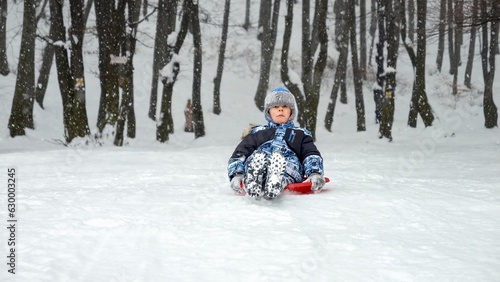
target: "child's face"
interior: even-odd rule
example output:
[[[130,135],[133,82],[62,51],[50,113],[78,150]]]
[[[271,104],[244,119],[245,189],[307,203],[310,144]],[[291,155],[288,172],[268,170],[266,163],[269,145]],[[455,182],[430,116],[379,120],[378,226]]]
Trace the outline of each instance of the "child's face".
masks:
[[[291,108],[288,107],[283,105],[278,105],[280,106],[274,106],[269,109],[269,113],[273,122],[277,124],[282,124],[288,122],[289,119],[291,115]]]

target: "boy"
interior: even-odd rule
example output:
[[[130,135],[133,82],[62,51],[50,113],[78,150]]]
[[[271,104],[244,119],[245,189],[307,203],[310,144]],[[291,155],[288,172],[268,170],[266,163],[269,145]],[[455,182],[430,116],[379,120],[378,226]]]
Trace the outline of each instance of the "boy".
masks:
[[[276,198],[282,191],[285,186],[291,183],[302,182],[304,178],[313,183],[311,189],[316,192],[322,189],[325,183],[323,175],[323,160],[313,141],[311,133],[305,129],[294,126],[293,121],[297,114],[297,110],[294,96],[286,88],[275,88],[265,98],[264,112],[268,125],[254,126],[236,148],[228,162],[228,174],[231,184],[231,188],[238,193],[242,193],[241,186],[250,197],[258,199],[262,197],[269,199]]]

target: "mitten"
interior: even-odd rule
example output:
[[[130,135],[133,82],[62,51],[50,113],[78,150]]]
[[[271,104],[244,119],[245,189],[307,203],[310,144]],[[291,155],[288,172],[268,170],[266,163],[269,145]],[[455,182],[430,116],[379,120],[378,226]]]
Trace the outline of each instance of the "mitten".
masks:
[[[235,174],[231,180],[230,185],[233,190],[238,194],[243,192],[242,186],[243,180],[244,178],[242,174]]]
[[[312,173],[308,178],[307,180],[311,182],[311,190],[315,192],[319,192],[323,187],[325,184],[325,180],[323,176],[317,173]]]

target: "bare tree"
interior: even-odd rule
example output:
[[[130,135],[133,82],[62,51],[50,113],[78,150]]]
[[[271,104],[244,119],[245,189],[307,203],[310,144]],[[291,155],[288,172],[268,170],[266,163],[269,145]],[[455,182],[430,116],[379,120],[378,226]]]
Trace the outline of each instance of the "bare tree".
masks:
[[[377,54],[375,59],[377,66],[377,83],[374,87],[373,92],[374,92],[375,110],[375,119],[376,123],[379,123],[381,119],[381,113],[383,98],[383,90],[385,78],[384,57],[385,33],[385,0],[377,0],[377,7],[378,31],[378,41],[376,45]]]
[[[102,0],[95,0],[95,4],[96,20],[99,44],[99,74],[101,91],[97,121],[97,126],[100,136],[104,131],[106,125],[110,125],[114,127],[118,118],[119,110],[119,82],[117,74],[119,65],[116,60],[111,60],[119,55],[119,41],[123,39],[119,31],[121,27],[115,23],[120,23],[119,17],[124,17],[116,9],[114,1]]]
[[[10,118],[9,117],[8,127],[10,131],[10,137],[25,135],[25,128],[34,128],[33,117],[34,85],[34,64],[36,20],[35,7],[35,0],[24,0],[23,27],[21,42],[20,55],[18,65],[18,71]]]
[[[427,0],[417,1],[417,50],[416,55],[412,48],[405,43],[406,42],[405,38],[401,38],[409,55],[415,70],[415,78],[413,86],[412,95],[408,120],[408,125],[411,127],[416,127],[418,115],[420,115],[426,127],[431,126],[434,120],[434,116],[430,105],[429,105],[426,93],[425,76],[426,40],[427,42],[426,33],[427,1]]]
[[[438,35],[438,48],[436,62],[437,68],[439,72],[441,72],[444,54],[445,44],[446,22],[447,24],[446,17],[447,12],[446,9],[447,5],[447,0],[440,0],[440,14],[439,18]]]
[[[7,0],[0,0],[0,74],[4,76],[8,75],[10,72],[7,59],[6,52],[6,30],[7,10],[8,6],[7,4]]]
[[[228,27],[230,10],[230,0],[226,0],[225,3],[223,24],[222,27],[222,33],[220,42],[219,53],[216,77],[214,79],[214,83],[213,106],[213,113],[219,115],[221,111],[220,102],[220,90],[225,58],[225,52],[227,40]]]
[[[470,33],[469,46],[467,63],[465,72],[464,77],[464,85],[470,88],[472,87],[471,83],[472,69],[475,55],[475,51],[477,26],[479,6],[478,0],[474,0],[471,7],[471,15],[470,22],[471,20],[470,29]]]
[[[71,1],[70,7],[71,19],[71,28],[66,31],[63,18],[63,3],[56,0],[51,0],[50,6],[51,14],[51,29],[54,42],[65,42],[69,41],[71,44],[71,51],[67,49],[64,45],[56,44],[54,47],[57,69],[59,86],[63,104],[63,120],[65,132],[64,134],[66,142],[69,143],[76,137],[83,137],[90,134],[85,104],[85,86],[83,56],[82,50],[84,29],[83,20],[83,1],[79,0]],[[65,38],[67,33],[69,33],[69,38]]]
[[[360,41],[360,68],[361,74],[363,79],[366,79],[367,65],[367,53],[366,30],[366,0],[359,0],[360,17],[360,25],[359,29],[360,35],[359,33]]]
[[[264,108],[264,102],[267,92],[269,84],[269,79],[272,60],[275,47],[277,32],[278,21],[280,4],[281,0],[274,0],[274,4],[272,1],[261,1],[261,4],[259,20],[259,38],[261,41],[261,65],[259,81],[254,99],[256,106],[262,111]],[[270,8],[272,3],[272,9]]]
[[[189,4],[189,9],[191,16],[191,25],[193,37],[194,51],[193,79],[192,92],[193,122],[195,138],[203,137],[205,134],[205,130],[202,107],[201,100],[201,92],[202,70],[202,50],[201,33],[199,17],[199,5],[197,1],[187,1]]]
[[[152,120],[156,120],[158,93],[159,70],[167,64],[167,41],[168,35],[175,31],[176,23],[176,15],[178,0],[158,0],[158,12],[156,30],[154,49],[152,77],[152,82],[150,98],[149,111],[148,115]]]
[[[345,80],[346,76],[349,45],[349,30],[346,26],[346,5],[344,0],[335,0],[334,10],[336,15],[335,20],[335,43],[336,47],[339,52],[333,86],[330,95],[330,100],[325,117],[325,127],[329,132],[331,130],[339,89],[345,88]]]
[[[379,133],[381,138],[384,137],[392,141],[392,128],[393,124],[395,107],[394,98],[396,90],[396,73],[400,35],[400,20],[404,20],[406,18],[405,7],[405,0],[400,0],[403,2],[398,6],[399,0],[386,0],[387,5],[385,14],[387,35],[386,37],[387,43],[387,67],[385,81],[385,88],[381,111],[381,118],[379,126]]]
[[[500,22],[498,16],[500,13],[500,1],[496,1],[480,0],[481,14],[480,18],[482,33],[482,46],[481,51],[482,65],[484,84],[483,109],[485,118],[485,128],[493,128],[498,126],[498,110],[493,99],[493,87],[495,72],[496,70],[495,57],[498,46],[498,37]]]
[[[127,20],[122,22],[122,31],[125,35],[120,47],[122,56],[126,58],[125,62],[122,66],[121,76],[119,80],[122,91],[118,120],[117,121],[115,138],[114,143],[117,146],[122,146],[124,141],[124,129],[127,124],[127,137],[131,138],[135,138],[136,124],[134,106],[134,72],[133,61],[135,53],[137,29],[139,24],[140,6],[142,0],[126,0],[118,3],[122,10],[124,10],[126,5],[127,11]]]
[[[39,72],[35,90],[35,99],[36,101],[42,109],[44,108],[43,103],[45,96],[47,87],[54,58],[54,46],[49,42],[53,41],[53,31],[52,24],[49,33],[48,41],[43,51],[42,62]],[[84,10],[83,23],[84,28],[90,13],[91,8],[93,4],[93,0],[88,0]],[[43,6],[38,17],[37,16],[37,21],[40,19],[42,14],[44,13],[43,8],[48,1],[45,1]]]
[[[202,64],[202,53],[201,34],[199,18],[199,9],[198,4],[192,1],[183,1],[183,15],[179,32],[174,46],[169,45],[167,55],[167,74],[162,78],[162,82],[165,84],[162,99],[161,116],[157,128],[157,141],[164,142],[168,140],[168,134],[173,132],[173,124],[171,119],[170,110],[172,92],[173,86],[176,80],[180,67],[179,61],[175,56],[179,52],[188,31],[191,30],[193,35],[194,55],[192,94],[193,124],[194,128],[195,138],[201,137],[205,135],[205,131],[201,101],[201,86]]]
[[[454,37],[455,38],[454,45],[453,63],[452,65],[454,69],[450,72],[453,74],[452,95],[458,95],[458,68],[461,64],[461,50],[463,26],[463,0],[455,0],[454,3],[455,3],[454,12],[455,12],[454,19],[455,34]]]
[[[361,73],[359,68],[359,64],[357,50],[358,50],[357,45],[356,38],[357,40],[356,31],[356,17],[354,3],[349,3],[348,8],[348,22],[350,43],[351,49],[351,60],[352,64],[354,85],[355,95],[355,101],[357,117],[357,131],[366,131],[366,123],[364,102],[362,84],[362,80]]]

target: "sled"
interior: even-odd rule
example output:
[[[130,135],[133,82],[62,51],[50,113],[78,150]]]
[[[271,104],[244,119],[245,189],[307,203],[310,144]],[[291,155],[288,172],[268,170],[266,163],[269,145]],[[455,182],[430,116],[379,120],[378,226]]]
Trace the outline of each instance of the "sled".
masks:
[[[288,184],[284,189],[289,191],[301,194],[304,194],[313,193],[312,189],[311,191],[311,182],[307,181],[309,182],[305,182]],[[327,183],[330,181],[328,177],[325,177],[325,183]]]
[[[288,184],[284,189],[285,190],[299,194],[306,194],[313,193],[313,191],[311,189],[311,182],[307,181],[308,182],[304,181],[306,182]],[[327,177],[325,177],[325,183],[327,183],[331,180]],[[241,185],[242,187],[243,189],[243,185]]]

